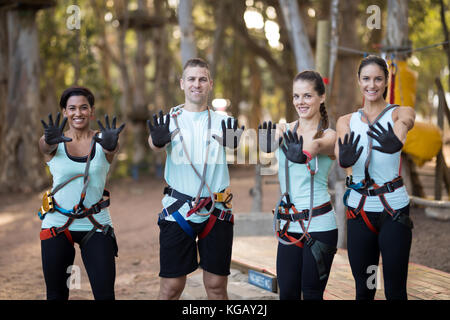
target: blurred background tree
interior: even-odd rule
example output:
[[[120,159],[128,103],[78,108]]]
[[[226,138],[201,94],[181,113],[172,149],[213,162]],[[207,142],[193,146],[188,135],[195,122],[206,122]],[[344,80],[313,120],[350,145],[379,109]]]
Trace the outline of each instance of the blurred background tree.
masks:
[[[290,1],[266,0],[94,0],[0,0],[0,191],[14,190],[19,191],[37,190],[50,182],[45,177],[45,164],[37,151],[37,140],[42,134],[39,119],[59,111],[58,100],[62,90],[73,85],[82,85],[91,88],[96,97],[97,118],[102,118],[105,113],[117,115],[120,121],[127,121],[127,127],[121,138],[121,151],[114,164],[112,173],[114,177],[132,176],[137,180],[142,173],[160,175],[164,159],[150,152],[146,142],[148,134],[145,122],[154,113],[161,109],[166,112],[172,107],[183,102],[183,92],[178,88],[183,64],[182,53],[189,50],[210,63],[214,84],[211,100],[212,106],[238,118],[248,128],[255,128],[262,120],[293,121],[296,117],[292,104],[292,80],[298,70],[292,37],[282,6]],[[380,52],[381,44],[386,35],[387,0],[355,0],[351,1],[311,0],[298,0],[298,14],[305,27],[303,35],[315,53],[317,21],[330,18],[332,2],[338,3],[338,37],[340,46],[356,49],[360,54],[339,49],[328,106],[330,116],[334,121],[341,115],[355,110],[362,103],[355,76],[358,64],[364,52]],[[427,119],[433,115],[434,79],[439,75],[447,92],[449,70],[443,46],[411,53],[407,64],[419,74],[415,108],[421,117]],[[409,0],[409,38],[414,48],[444,41],[440,16],[440,0]],[[24,91],[19,91],[17,72],[11,72],[27,59],[19,61],[13,56],[17,35],[26,27],[20,19],[28,12],[27,22],[35,32],[37,41],[24,47],[29,63],[37,61],[34,76],[38,80],[36,88],[32,86],[33,81],[23,82]],[[365,23],[370,15],[366,9],[371,5],[377,5],[381,11],[381,29],[369,29]],[[67,12],[71,4],[80,8],[80,29],[69,29],[67,22],[74,12]],[[10,131],[28,132],[16,139],[13,146]],[[12,92],[23,94],[21,102],[12,99]],[[191,49],[182,49],[181,45],[186,39],[190,41]],[[15,118],[23,109],[26,115]],[[36,174],[24,174],[29,171]]]

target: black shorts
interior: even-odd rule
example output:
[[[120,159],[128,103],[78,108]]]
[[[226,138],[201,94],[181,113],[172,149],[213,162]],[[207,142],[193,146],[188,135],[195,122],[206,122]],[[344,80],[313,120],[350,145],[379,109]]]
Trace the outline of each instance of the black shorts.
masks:
[[[214,274],[219,275],[226,276],[230,274],[230,268],[232,251],[233,233],[233,223],[217,219],[213,227],[207,236],[201,240],[195,241],[179,226],[177,222],[172,221],[160,220],[158,224],[160,228],[160,271],[159,276],[166,278],[174,278],[184,276],[196,270],[199,265],[202,269]],[[199,234],[207,224],[208,220],[202,223],[196,223],[188,222],[196,234]],[[197,246],[200,257],[200,261],[198,264],[197,251]]]

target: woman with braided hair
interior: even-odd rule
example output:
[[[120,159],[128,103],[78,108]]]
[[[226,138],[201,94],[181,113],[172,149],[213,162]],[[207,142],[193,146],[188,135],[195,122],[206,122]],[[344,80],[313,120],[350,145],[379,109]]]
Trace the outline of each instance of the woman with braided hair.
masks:
[[[334,159],[335,130],[328,128],[329,123],[325,103],[325,87],[321,75],[314,71],[302,71],[293,80],[293,104],[299,118],[292,123],[275,125],[270,122],[259,125],[259,148],[266,153],[275,152],[279,162],[279,169],[278,173],[282,196],[275,210],[276,232],[279,241],[277,255],[277,276],[280,292],[280,299],[299,300],[303,292],[303,300],[322,300],[336,249],[337,239],[337,227],[328,189],[328,174]],[[275,151],[280,145],[283,152]]]
[[[348,188],[344,198],[344,203],[347,207],[347,240],[349,261],[355,281],[357,300],[373,300],[376,292],[376,283],[370,280],[375,278],[381,252],[383,260],[383,269],[385,293],[387,299],[408,299],[406,290],[409,256],[412,234],[412,222],[409,217],[409,197],[400,175],[400,154],[408,132],[414,125],[415,113],[412,108],[389,104],[385,100],[387,92],[389,71],[386,62],[378,56],[370,55],[362,60],[357,73],[360,90],[364,98],[363,107],[355,112],[340,117],[336,124],[338,139],[334,150],[341,167],[346,168],[348,175],[346,182]]]

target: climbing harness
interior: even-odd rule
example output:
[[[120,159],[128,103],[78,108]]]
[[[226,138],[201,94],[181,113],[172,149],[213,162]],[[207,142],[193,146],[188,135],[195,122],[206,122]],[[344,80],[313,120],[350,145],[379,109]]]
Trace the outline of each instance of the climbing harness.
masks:
[[[193,214],[201,216],[209,216],[207,224],[204,228],[198,235],[199,240],[205,238],[211,230],[217,219],[234,223],[234,217],[230,210],[226,210],[232,208],[231,200],[233,196],[229,187],[220,192],[214,193],[211,191],[210,187],[206,181],[207,163],[211,141],[211,116],[209,107],[207,108],[208,114],[208,120],[207,129],[209,135],[207,141],[207,146],[202,174],[196,169],[192,162],[188,152],[179,126],[177,117],[181,114],[184,105],[179,105],[171,110],[171,117],[174,118],[175,123],[183,149],[185,155],[195,173],[200,180],[200,185],[196,196],[192,197],[177,191],[169,186],[165,187],[163,194],[166,194],[176,199],[174,203],[163,209],[159,216],[160,221],[171,215],[182,229],[195,241],[197,235],[189,224],[180,213],[178,210],[187,203],[190,209],[186,216],[188,217]],[[209,197],[200,197],[202,190],[205,185],[209,193]],[[222,210],[215,207],[215,202],[223,204],[226,209]],[[207,209],[208,213],[202,213],[198,212],[203,208]]]
[[[344,204],[347,208],[346,214],[348,219],[355,219],[359,215],[360,215],[369,229],[376,234],[380,233],[372,224],[369,220],[366,213],[363,209],[367,196],[378,196],[385,210],[394,220],[406,225],[408,227],[412,229],[413,225],[411,219],[400,211],[397,211],[390,207],[384,195],[387,193],[391,193],[404,185],[402,177],[400,176],[379,186],[370,176],[369,171],[370,160],[373,146],[372,139],[369,135],[368,137],[369,141],[367,158],[365,162],[365,176],[363,180],[354,184],[352,175],[346,177],[346,183],[347,189],[344,195],[343,200]],[[398,105],[390,104],[384,108],[382,112],[378,115],[372,123],[368,119],[368,118],[361,109],[357,110],[360,114],[367,122],[369,126],[374,126],[386,112],[393,108],[398,107]],[[362,195],[357,207],[353,210],[348,207],[348,199],[348,198],[352,189]]]
[[[95,147],[94,135],[91,142],[90,149],[87,159],[84,174],[79,174],[74,176],[57,186],[51,191],[45,191],[43,198],[43,203],[38,213],[39,219],[44,220],[47,214],[52,213],[56,211],[69,218],[64,225],[60,227],[53,227],[41,230],[40,235],[40,240],[46,240],[57,236],[61,233],[64,233],[71,244],[74,244],[68,228],[74,221],[76,219],[88,218],[93,225],[93,228],[84,236],[80,242],[80,247],[84,246],[96,231],[97,229],[101,230],[103,234],[111,236],[114,240],[115,254],[117,257],[118,249],[113,227],[109,225],[101,225],[92,215],[99,213],[102,209],[107,208],[110,204],[110,195],[109,191],[105,189],[103,192],[102,199],[87,209],[84,205],[84,202],[89,181],[89,171],[90,163]],[[70,210],[60,207],[54,198],[55,194],[73,180],[83,177],[83,189],[82,189],[79,202]]]
[[[332,210],[331,202],[327,202],[317,207],[313,207],[314,199],[314,176],[318,173],[319,169],[318,157],[316,155],[315,160],[315,167],[312,171],[310,164],[311,160],[305,164],[310,174],[310,201],[309,208],[299,212],[291,201],[289,193],[289,173],[288,158],[285,159],[285,191],[281,196],[273,211],[274,216],[273,221],[273,229],[275,236],[279,242],[285,245],[295,245],[303,249],[305,243],[310,248],[317,265],[320,280],[324,280],[328,277],[328,273],[325,263],[325,257],[336,254],[337,248],[312,238],[308,231],[311,222],[313,218],[327,213]],[[288,229],[291,222],[298,222],[303,232],[302,236],[297,239],[288,234]],[[282,229],[280,228],[281,220],[285,220],[286,222]],[[299,121],[297,121],[293,131],[297,132]],[[304,221],[308,221],[306,228]],[[287,241],[281,238],[284,237],[290,241]],[[290,208],[294,213],[289,213]]]

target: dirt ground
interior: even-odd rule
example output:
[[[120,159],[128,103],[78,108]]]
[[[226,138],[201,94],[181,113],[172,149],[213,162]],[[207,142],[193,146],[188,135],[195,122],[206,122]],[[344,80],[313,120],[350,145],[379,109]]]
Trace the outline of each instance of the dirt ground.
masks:
[[[156,299],[159,287],[159,270],[157,213],[161,207],[162,190],[164,186],[164,181],[149,177],[141,177],[139,181],[134,181],[130,178],[110,182],[107,186],[111,192],[111,202],[110,211],[118,240],[119,256],[116,261],[117,274],[116,279],[116,299]],[[41,192],[30,195],[0,195],[0,299],[45,299],[45,285],[42,272],[39,239],[40,221],[36,214],[41,202]],[[413,208],[411,214],[415,224],[410,261],[450,273],[450,253],[448,246],[450,239],[450,222],[437,221],[426,217],[423,209]],[[231,169],[231,184],[234,194],[233,205],[235,214],[250,212],[252,199],[249,192],[254,183],[254,167],[245,168]],[[69,299],[93,299],[87,277],[76,244],[77,254],[74,264],[81,267],[81,288],[72,290]],[[275,205],[278,195],[278,184],[263,183],[263,211],[269,211]],[[263,182],[276,181],[276,176],[265,176]]]

